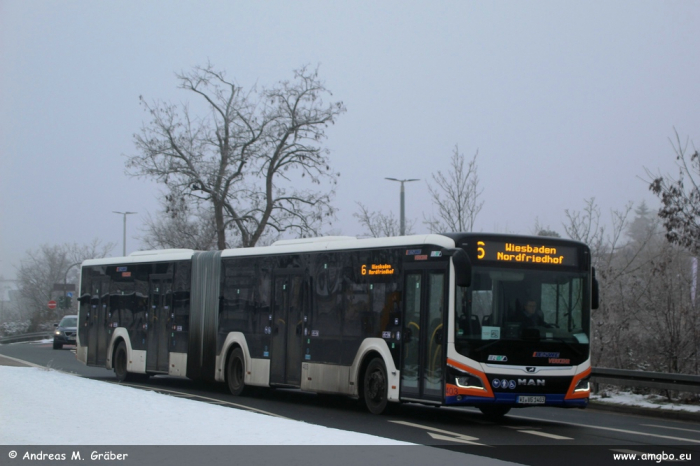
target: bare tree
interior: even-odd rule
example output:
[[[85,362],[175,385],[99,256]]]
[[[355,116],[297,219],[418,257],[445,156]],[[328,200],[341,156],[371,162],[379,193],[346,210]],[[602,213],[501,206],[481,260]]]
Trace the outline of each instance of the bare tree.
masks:
[[[686,248],[696,255],[700,249],[700,189],[697,178],[700,174],[700,155],[696,149],[689,155],[689,141],[682,142],[677,132],[675,132],[675,142],[671,141],[672,146],[675,153],[679,174],[677,179],[670,176],[653,175],[648,169],[647,174],[652,180],[649,185],[649,189],[660,198],[662,205],[658,213],[666,230],[666,237],[668,241]]]
[[[697,373],[698,365],[697,345],[698,325],[697,309],[691,298],[692,276],[689,256],[687,251],[665,242],[659,242],[654,246],[659,249],[654,261],[649,263],[646,272],[648,285],[630,290],[640,295],[637,317],[645,336],[644,353],[646,362],[649,366],[648,370],[677,373]]]
[[[366,228],[367,232],[364,236],[374,237],[376,238],[381,237],[400,236],[400,221],[390,212],[388,215],[378,211],[371,211],[364,205],[358,202],[359,212],[353,213],[353,217],[357,218],[361,225]],[[408,220],[405,226],[405,234],[409,235],[414,234],[413,228],[416,222]]]
[[[435,185],[427,184],[434,205],[437,210],[436,214],[432,215],[425,219],[423,223],[428,227],[431,232],[455,232],[472,231],[476,218],[483,206],[483,201],[479,201],[482,191],[479,186],[477,159],[478,150],[470,161],[466,162],[464,155],[459,153],[457,144],[454,149],[447,176],[440,171],[432,175],[432,180]]]
[[[114,247],[113,243],[102,244],[99,240],[95,240],[87,245],[68,244],[56,245],[43,245],[35,251],[28,251],[25,258],[20,263],[17,273],[17,278],[20,298],[23,304],[23,309],[26,317],[32,320],[32,328],[36,328],[41,323],[50,321],[58,316],[55,311],[48,310],[47,304],[52,298],[53,285],[57,283],[63,283],[65,279],[69,283],[76,284],[79,275],[77,267],[70,266],[87,259],[105,257]]]
[[[199,250],[209,250],[216,249],[217,243],[216,225],[211,207],[207,206],[199,207],[195,204],[191,203],[181,194],[172,191],[162,199],[163,210],[155,218],[147,216],[145,228],[145,235],[141,238],[147,247],[154,249],[181,248]]]
[[[617,254],[621,247],[620,240],[626,228],[626,219],[631,209],[631,204],[622,211],[611,210],[612,221],[612,232],[608,235],[605,228],[601,223],[601,211],[594,198],[587,199],[582,210],[565,210],[566,221],[562,225],[567,236],[572,239],[586,243],[591,248],[592,264],[596,267],[601,286],[600,291],[601,303],[600,308],[592,311],[592,321],[591,336],[594,342],[592,354],[593,364],[620,367],[621,360],[618,356],[625,351],[619,347],[630,342],[626,337],[629,333],[633,320],[624,300],[619,293],[622,272],[630,262]]]
[[[697,373],[700,365],[697,350],[700,346],[700,318],[692,297],[693,281],[692,262],[687,251],[664,240],[658,225],[660,220],[652,216],[643,202],[634,210],[635,218],[628,222],[632,209],[632,203],[621,210],[612,210],[609,232],[602,227],[600,209],[591,198],[582,211],[566,211],[568,222],[563,227],[571,237],[591,244],[594,263],[600,283],[600,308],[592,311],[592,349],[593,365],[630,369],[668,372]]]
[[[621,210],[614,209],[610,210],[611,218],[611,229],[610,234],[607,233],[606,226],[601,223],[601,211],[593,197],[584,201],[586,206],[580,211],[565,209],[566,221],[562,224],[566,234],[569,238],[585,243],[590,247],[593,257],[593,265],[604,267],[608,264],[615,253],[623,244],[623,236],[627,228],[627,220],[634,204],[629,203]]]
[[[563,225],[566,235],[570,238],[587,244],[592,250],[597,252],[602,250],[605,238],[605,227],[600,224],[600,220],[601,214],[599,206],[595,203],[595,198],[585,199],[585,207],[580,211],[565,209],[566,222]]]
[[[328,160],[329,151],[319,145],[325,137],[325,128],[346,110],[342,102],[324,103],[323,96],[331,94],[319,79],[317,70],[310,70],[306,67],[296,70],[292,81],[283,81],[268,90],[253,88],[246,92],[209,64],[178,75],[179,87],[200,97],[208,108],[208,115],[202,116],[194,115],[186,104],[180,107],[161,102],[148,103],[142,98],[141,103],[151,116],[151,121],[134,137],[139,154],[128,158],[127,165],[130,175],[150,177],[165,184],[198,205],[209,205],[213,213],[218,249],[227,248],[226,233],[229,228],[236,230],[238,245],[245,247],[253,246],[271,229],[278,233],[293,232],[301,236],[316,233],[323,221],[333,216],[334,210],[330,203],[337,175],[331,170]],[[331,188],[323,192],[299,188],[304,179],[317,186],[329,181]]]

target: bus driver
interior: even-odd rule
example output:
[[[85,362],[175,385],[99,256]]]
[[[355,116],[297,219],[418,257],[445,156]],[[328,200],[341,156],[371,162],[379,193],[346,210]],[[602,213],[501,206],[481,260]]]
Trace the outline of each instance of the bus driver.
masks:
[[[552,325],[546,323],[543,316],[537,309],[537,302],[533,299],[528,299],[525,305],[519,313],[518,316],[518,321],[522,323],[527,327],[552,327]]]

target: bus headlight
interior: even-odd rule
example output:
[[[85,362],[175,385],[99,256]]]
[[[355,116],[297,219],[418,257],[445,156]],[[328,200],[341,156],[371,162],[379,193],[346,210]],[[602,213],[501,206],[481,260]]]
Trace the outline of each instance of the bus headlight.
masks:
[[[461,388],[477,389],[486,391],[482,379],[476,375],[448,364],[447,369],[447,382]]]
[[[455,377],[456,385],[463,388],[469,388],[484,389],[484,387],[481,379],[477,377],[470,374],[462,374]]]
[[[590,386],[589,377],[587,377],[578,381],[578,382],[574,389],[574,392],[589,391],[590,391]]]

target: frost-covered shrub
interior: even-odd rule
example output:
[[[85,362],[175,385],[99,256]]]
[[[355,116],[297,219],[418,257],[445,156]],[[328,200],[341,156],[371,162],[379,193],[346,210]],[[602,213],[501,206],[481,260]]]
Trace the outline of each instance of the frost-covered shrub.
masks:
[[[30,326],[30,320],[18,322],[7,322],[0,324],[0,334],[3,336],[12,336],[27,333]]]

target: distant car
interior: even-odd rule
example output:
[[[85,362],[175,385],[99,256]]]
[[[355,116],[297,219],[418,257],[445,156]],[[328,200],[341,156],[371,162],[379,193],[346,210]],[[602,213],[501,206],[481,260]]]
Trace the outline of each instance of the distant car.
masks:
[[[53,325],[56,327],[54,332],[53,349],[61,349],[64,344],[76,345],[77,323],[77,315],[66,315],[61,319],[60,323]]]

